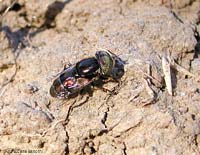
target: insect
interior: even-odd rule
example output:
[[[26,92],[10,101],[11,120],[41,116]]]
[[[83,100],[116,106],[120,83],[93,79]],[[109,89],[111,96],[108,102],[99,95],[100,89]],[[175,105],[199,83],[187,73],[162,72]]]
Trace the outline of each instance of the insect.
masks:
[[[124,61],[118,57],[118,56],[111,52],[107,50],[103,50],[101,51],[97,51],[94,57],[87,58],[80,61],[73,65],[71,65],[63,70],[59,75],[54,81],[50,89],[50,94],[52,97],[63,98],[61,99],[69,98],[75,96],[81,92],[84,88],[92,84],[96,81],[100,79],[104,80],[105,79],[111,78],[117,81],[118,80],[124,75]]]

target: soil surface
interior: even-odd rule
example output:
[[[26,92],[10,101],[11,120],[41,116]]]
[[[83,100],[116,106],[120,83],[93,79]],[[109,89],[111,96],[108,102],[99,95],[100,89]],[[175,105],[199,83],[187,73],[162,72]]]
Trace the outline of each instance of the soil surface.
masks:
[[[61,1],[49,0],[38,1],[32,0],[0,0],[1,21],[0,42],[0,154],[7,155],[11,154],[72,155],[90,154],[107,155],[200,155],[200,59],[200,0],[70,0]],[[71,99],[61,100],[50,96],[49,90],[56,74],[60,72],[65,64],[74,64],[81,59],[94,56],[97,50],[108,49],[126,61],[125,72],[120,84],[116,82],[107,82],[103,86],[115,92],[113,93],[105,92],[97,87],[92,88],[92,93],[81,95]],[[167,76],[163,64],[164,59],[170,64],[172,87],[172,96],[167,85],[171,84],[164,80]]]

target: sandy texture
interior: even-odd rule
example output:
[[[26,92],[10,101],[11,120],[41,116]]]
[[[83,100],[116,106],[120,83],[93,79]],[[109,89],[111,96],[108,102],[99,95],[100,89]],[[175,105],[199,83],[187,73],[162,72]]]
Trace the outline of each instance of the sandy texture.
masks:
[[[74,155],[87,154],[110,155],[163,155],[177,155],[200,154],[200,79],[200,61],[199,57],[200,49],[199,35],[200,7],[200,0],[134,0],[104,0],[100,1],[94,0],[73,0],[64,2],[51,0],[40,1],[30,0],[19,0],[3,18],[0,37],[0,154],[29,154],[58,155],[69,154]],[[69,100],[60,100],[49,96],[49,89],[52,83],[53,76],[63,69],[64,64],[75,63],[79,60],[92,56],[100,49],[109,49],[128,63],[124,66],[126,71],[120,86],[113,82],[108,82],[104,86],[110,89],[115,88],[115,94],[109,94],[95,87],[92,96],[88,97],[88,93]],[[161,62],[162,56],[169,56],[184,68],[193,73],[194,77],[189,76],[172,68],[173,96],[169,95],[166,89]],[[0,13],[4,12],[7,7],[11,5],[11,1],[0,1]]]

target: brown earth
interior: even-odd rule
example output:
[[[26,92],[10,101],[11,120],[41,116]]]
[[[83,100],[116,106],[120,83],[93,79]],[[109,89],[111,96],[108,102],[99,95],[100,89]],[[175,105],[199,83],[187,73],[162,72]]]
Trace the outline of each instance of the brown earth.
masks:
[[[18,0],[6,13],[6,8],[12,5],[13,0],[0,0],[0,13],[4,14],[1,22],[0,43],[0,154],[31,154],[54,155],[73,154],[71,155],[86,154],[109,155],[183,155],[200,154],[200,59],[200,0],[104,0],[100,1],[94,0],[69,0],[64,2],[52,0],[34,1]],[[110,89],[116,88],[115,94],[109,94],[95,87],[92,96],[88,97],[88,93],[69,100],[60,100],[49,96],[49,89],[52,83],[52,76],[62,70],[64,64],[75,63],[80,60],[94,55],[96,50],[109,49],[128,63],[124,66],[126,71],[120,86],[113,82],[108,82],[104,86]],[[169,56],[178,64],[195,75],[189,76],[179,70],[172,69],[173,96],[169,95],[165,85],[161,59],[165,56]]]

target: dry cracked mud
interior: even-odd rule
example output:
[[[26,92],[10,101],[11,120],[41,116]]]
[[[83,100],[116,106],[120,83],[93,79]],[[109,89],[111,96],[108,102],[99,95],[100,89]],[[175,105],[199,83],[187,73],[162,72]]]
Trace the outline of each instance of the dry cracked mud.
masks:
[[[200,155],[200,57],[200,0],[194,0],[69,0],[63,1],[47,0],[41,1],[37,0],[0,0],[1,21],[0,42],[0,154],[7,155],[11,154],[72,155],[90,154],[105,155]],[[50,96],[49,89],[56,74],[63,69],[64,64],[73,64],[84,58],[94,56],[95,52],[102,49],[108,49],[118,55],[125,61],[125,74],[121,80],[121,84],[114,82],[109,82],[103,85],[111,90],[115,87],[115,93],[111,94],[95,87],[91,95],[85,94],[64,101]],[[162,57],[168,57],[182,67],[177,69],[171,67],[173,95],[169,94],[164,81],[164,75],[162,64]],[[193,76],[187,74],[186,70],[190,72]]]

